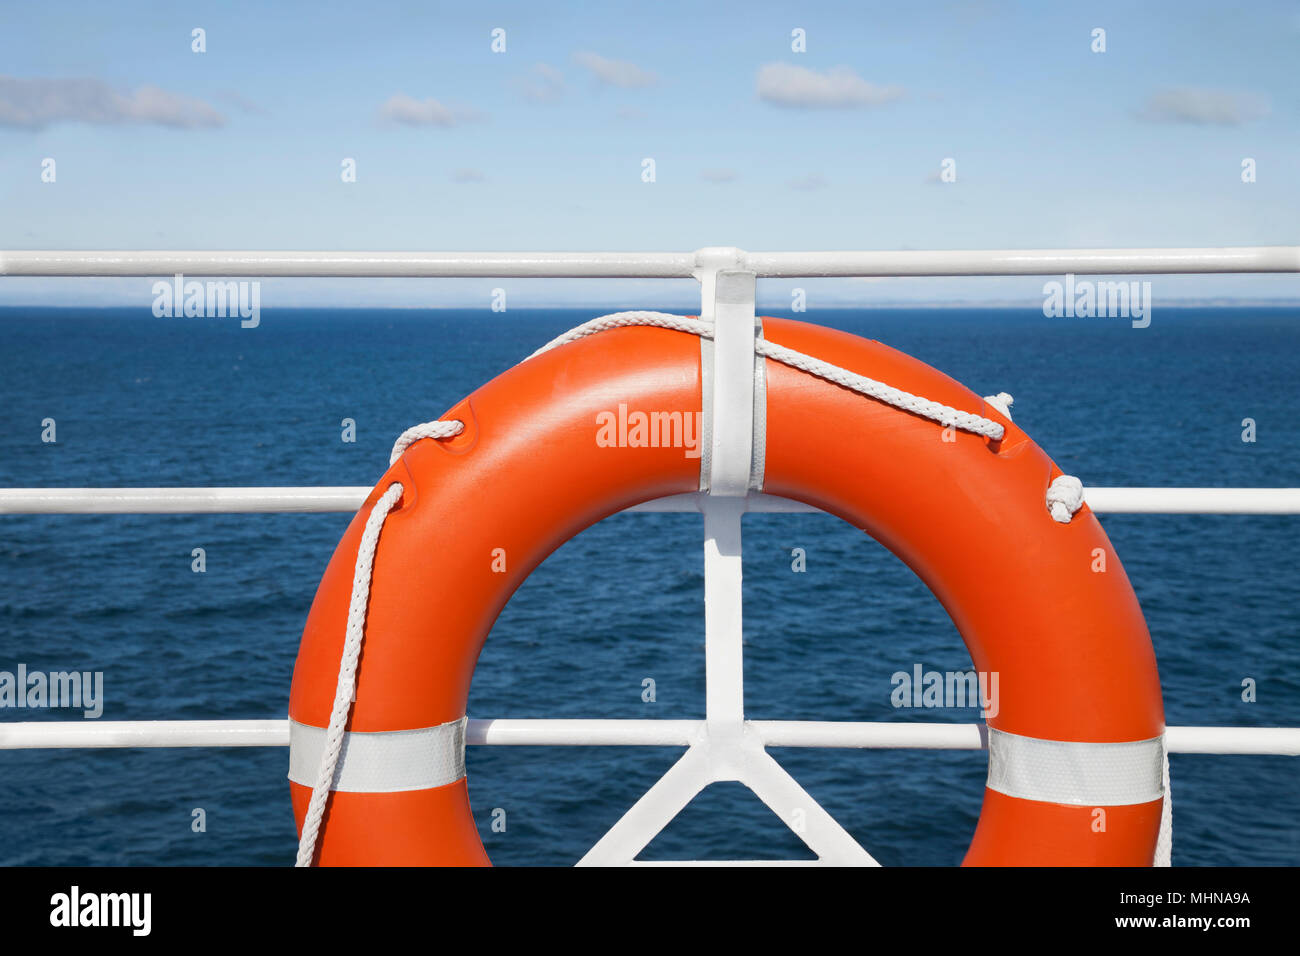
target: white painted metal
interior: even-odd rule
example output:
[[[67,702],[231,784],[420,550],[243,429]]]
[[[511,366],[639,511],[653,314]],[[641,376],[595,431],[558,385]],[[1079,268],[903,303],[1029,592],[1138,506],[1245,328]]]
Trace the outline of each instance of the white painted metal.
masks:
[[[580,860],[578,865],[629,865],[659,832],[707,785],[721,781],[737,781],[748,787],[792,829],[818,857],[817,863],[832,865],[876,865],[873,859],[763,748],[762,741],[745,727],[740,735],[728,738],[702,732],[693,745]]]
[[[704,561],[706,672],[706,718],[711,734],[737,735],[743,722],[743,580],[741,520],[743,515],[743,500],[734,498],[711,498],[704,505]]]
[[[702,283],[702,316],[716,320],[709,495],[683,495],[638,506],[636,511],[699,511],[705,516],[706,688],[705,721],[469,721],[467,743],[500,745],[577,744],[684,746],[687,752],[584,857],[582,863],[629,863],[699,791],[714,781],[737,780],[749,787],[809,845],[821,863],[872,864],[876,862],[767,754],[766,746],[905,747],[975,749],[987,744],[983,725],[744,721],[741,520],[745,511],[811,512],[812,507],[747,493],[752,445],[755,277],[1100,274],[1300,271],[1300,246],[1206,249],[1023,250],[904,252],[750,253],[731,248],[708,248],[693,253],[113,252],[0,252],[0,275],[53,276],[290,276],[695,277]],[[369,488],[0,489],[0,513],[346,512],[357,510]],[[0,749],[49,747],[287,746],[288,721],[62,722],[0,723]],[[1300,489],[1102,489],[1089,489],[1086,498],[1095,511],[1266,513],[1300,514]],[[1169,728],[1167,740],[1171,752],[1300,754],[1300,728]]]
[[[88,514],[233,513],[332,512],[355,513],[372,488],[359,486],[315,487],[196,487],[148,488],[0,488],[0,513]]]
[[[629,864],[711,780],[708,752],[706,746],[692,746],[597,842],[577,865],[604,866]]]
[[[759,740],[756,752],[746,764],[744,776],[740,778],[789,828],[799,836],[824,864],[844,866],[851,865],[878,866],[877,861],[810,795],[794,779],[763,747]]]
[[[1300,514],[1300,488],[1084,488],[1085,502],[1097,513],[1265,514]]]
[[[739,257],[739,250],[720,248],[703,250],[698,255],[701,265],[698,275],[702,288],[702,318],[714,323],[712,349],[711,442],[708,493],[713,496],[743,497],[747,494],[752,460],[755,347],[755,276],[751,273],[737,270],[731,266]]]
[[[745,265],[763,277],[835,276],[840,277],[888,277],[913,276],[1099,274],[1167,274],[1300,272],[1300,246],[1276,246],[1268,247],[1003,250],[823,252],[747,252]]]
[[[0,253],[0,275],[53,276],[169,276],[180,272],[187,276],[322,277],[492,277],[692,278],[697,261],[693,253],[618,253],[474,252],[458,253],[311,251],[4,251]]]
[[[288,747],[289,721],[283,719],[156,721],[0,721],[0,750],[24,749],[232,747]],[[466,737],[467,744],[477,746],[617,746],[688,747],[701,739],[706,724],[700,720],[523,719],[470,719]],[[775,721],[746,721],[745,732],[755,735],[767,747],[871,749],[984,750],[985,731],[982,723]],[[1195,754],[1300,756],[1300,728],[1179,726],[1166,728],[1166,740],[1171,753]]]
[[[632,860],[625,865],[635,867],[657,867],[661,868],[672,867],[728,868],[737,867],[809,867],[825,865],[818,858],[809,860],[684,860],[654,861]]]
[[[372,489],[365,486],[281,487],[68,488],[0,488],[0,514],[40,513],[45,514],[279,513],[355,513]],[[1259,488],[1085,487],[1085,501],[1096,513],[1203,514],[1300,514],[1300,488]],[[691,493],[665,497],[626,509],[636,513],[700,513],[707,495]],[[750,493],[745,500],[746,513],[818,513],[812,506],[776,496]]]
[[[751,721],[752,725],[768,746],[777,747],[967,750],[986,749],[986,731],[984,723],[889,722],[769,721]]]
[[[467,743],[471,745],[524,746],[632,746],[682,747],[692,745],[703,729],[703,720],[532,719],[470,719],[467,730]]]
[[[740,255],[738,249],[703,249],[699,255],[703,318],[715,323],[712,356],[712,444],[708,493],[701,502],[704,518],[705,625],[706,655],[706,719],[710,734],[738,734],[743,721],[743,617],[741,525],[750,474],[752,452],[754,340],[754,275],[728,269]]]
[[[0,252],[0,276],[161,276],[182,273],[191,276],[497,277],[688,278],[696,275],[696,253],[635,252],[615,253],[476,252],[453,253],[324,251],[195,251],[25,250]],[[1261,247],[1113,249],[889,251],[740,252],[737,267],[761,277],[858,277],[1074,274],[1166,274],[1300,272],[1300,246]]]
[[[1279,755],[1300,756],[1300,728],[1252,727],[1208,727],[1185,726],[1166,728],[1167,747],[1171,753]]]
[[[83,720],[79,721],[0,721],[0,750],[17,749],[207,747],[287,747],[289,743],[289,720],[285,718],[244,720],[132,721]]]
[[[689,493],[669,496],[643,503],[627,509],[627,513],[686,513],[702,511],[708,499],[708,495]],[[744,500],[744,509],[746,513],[819,513],[818,509],[798,501],[764,494],[750,493]]]

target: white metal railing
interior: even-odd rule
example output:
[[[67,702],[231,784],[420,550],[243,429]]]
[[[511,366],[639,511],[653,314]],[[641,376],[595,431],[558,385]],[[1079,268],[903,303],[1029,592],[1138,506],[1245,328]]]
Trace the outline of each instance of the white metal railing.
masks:
[[[0,276],[162,276],[179,272],[192,276],[377,277],[441,277],[698,278],[709,269],[709,254],[720,253],[728,270],[749,272],[758,277],[866,277],[1085,274],[1159,274],[1300,272],[1300,246],[1208,248],[781,252],[749,252],[730,248],[704,249],[694,253],[426,252],[221,251],[0,251]]]
[[[704,720],[470,720],[467,742],[473,745],[628,745],[686,747],[685,754],[582,859],[586,863],[635,863],[636,854],[705,786],[725,779],[742,781],[788,824],[798,815],[797,833],[823,863],[875,862],[767,753],[767,747],[978,749],[986,745],[984,724],[746,721],[743,710],[741,517],[747,512],[813,512],[802,503],[744,492],[749,463],[751,388],[745,365],[753,356],[754,281],[757,277],[1231,273],[1300,272],[1300,246],[1241,248],[758,253],[720,246],[689,253],[505,253],[40,251],[0,252],[0,276],[223,276],[696,278],[702,286],[701,316],[716,322],[711,494],[679,495],[639,505],[633,511],[701,512],[705,518],[706,714]],[[0,513],[352,512],[371,489],[358,487],[0,489]],[[0,749],[98,747],[287,746],[287,720],[0,722]],[[1089,488],[1085,500],[1098,513],[1300,514],[1298,488]],[[1171,753],[1300,755],[1300,728],[1170,727],[1166,738]]]
[[[56,721],[0,722],[0,750],[225,747],[285,747],[290,743],[288,718],[163,721]],[[623,746],[688,747],[704,728],[702,720],[662,719],[495,719],[470,719],[465,742],[474,746]],[[766,746],[812,748],[961,750],[987,749],[986,728],[983,723],[804,721],[747,720],[746,725]],[[1206,754],[1300,755],[1300,728],[1168,726],[1167,741],[1171,753]]]
[[[351,513],[357,511],[372,488],[361,486],[309,486],[295,487],[36,488],[0,488],[0,514],[154,514],[235,513]],[[1231,487],[1220,488],[1139,487],[1085,487],[1085,501],[1096,513],[1153,514],[1300,514],[1300,488]],[[745,501],[746,513],[814,513],[819,510],[801,502],[763,494],[750,494]],[[702,508],[706,494],[681,494],[635,505],[629,512],[699,512]]]

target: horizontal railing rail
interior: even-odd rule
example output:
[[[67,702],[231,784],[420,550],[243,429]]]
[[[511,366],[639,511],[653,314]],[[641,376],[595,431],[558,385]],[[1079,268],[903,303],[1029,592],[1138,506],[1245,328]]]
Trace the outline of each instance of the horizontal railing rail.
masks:
[[[183,273],[191,276],[461,278],[487,277],[500,278],[698,278],[710,254],[722,251],[730,256],[729,268],[751,272],[758,278],[819,277],[989,276],[1074,274],[1159,274],[1300,272],[1300,246],[1265,246],[1257,247],[1004,250],[759,252],[724,249],[682,253],[660,252],[465,252],[461,253],[321,251],[0,251],[0,276],[156,276]]]
[[[44,488],[0,488],[0,514],[141,514],[244,513],[351,513],[358,510],[372,489],[365,486],[281,487]],[[1085,501],[1096,513],[1153,514],[1300,514],[1300,488],[1085,487]],[[705,505],[706,494],[681,494],[639,504],[627,510],[633,512],[700,512]],[[819,513],[819,509],[804,503],[770,495],[752,494],[746,498],[745,511],[752,513]]]
[[[241,747],[281,747],[289,745],[289,720],[273,719],[158,721],[50,721],[0,722],[0,750],[41,749]],[[704,728],[705,720],[657,719],[492,719],[469,719],[466,743],[477,746],[615,746],[690,747]],[[986,725],[979,723],[746,720],[745,727],[755,733],[766,746],[810,748],[968,750],[987,749]],[[1175,726],[1165,728],[1171,753],[1208,754],[1300,755],[1300,728]]]

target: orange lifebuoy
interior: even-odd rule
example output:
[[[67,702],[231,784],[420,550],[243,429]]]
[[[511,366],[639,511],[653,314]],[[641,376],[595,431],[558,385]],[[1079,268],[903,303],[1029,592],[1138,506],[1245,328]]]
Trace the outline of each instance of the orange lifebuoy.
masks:
[[[1001,440],[944,431],[935,424],[768,359],[764,492],[812,504],[866,531],[908,564],[941,601],[961,634],[979,671],[999,674],[999,712],[989,718],[990,776],[966,864],[1150,865],[1160,826],[1164,717],[1153,649],[1138,602],[1110,542],[1086,505],[1067,524],[1052,520],[1043,502],[1046,489],[1062,472],[1010,419],[949,376],[877,342],[796,321],[764,318],[765,338],[941,403],[979,412],[1006,426]],[[454,438],[414,443],[386,473],[348,528],[325,572],[303,634],[289,701],[295,745],[308,765],[329,720],[343,646],[354,564],[366,516],[393,481],[405,489],[382,530],[375,556],[364,647],[350,722],[349,755],[371,782],[332,792],[317,847],[319,864],[487,864],[472,816],[463,771],[463,727],[470,684],[482,642],[513,591],[559,544],[610,514],[650,499],[699,490],[700,462],[667,445],[611,450],[594,440],[599,416],[621,406],[694,416],[702,404],[701,353],[695,337],[659,327],[613,329],[534,357],[486,384],[443,415],[466,425]],[[300,829],[311,793],[311,783],[291,754],[291,791]],[[427,743],[451,757],[433,773],[420,756]],[[394,763],[366,753],[376,742],[393,743]],[[504,572],[490,560],[498,548],[509,556]],[[1105,573],[1094,573],[1097,548],[1106,555]]]

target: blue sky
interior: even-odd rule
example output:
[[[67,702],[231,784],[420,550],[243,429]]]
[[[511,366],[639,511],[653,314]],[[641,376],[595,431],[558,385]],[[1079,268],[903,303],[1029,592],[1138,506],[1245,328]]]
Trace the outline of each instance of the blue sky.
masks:
[[[727,244],[754,249],[883,249],[1294,244],[1300,242],[1300,3],[796,3],[777,4],[75,3],[10,3],[0,37],[0,248],[681,250]],[[813,302],[1039,299],[1042,278],[807,282]],[[487,283],[267,280],[263,301],[482,302]],[[691,299],[691,284],[519,283],[513,303]],[[0,302],[135,300],[141,280],[48,280],[0,278]],[[1298,298],[1296,276],[1157,279],[1167,296]],[[955,159],[957,182],[937,181],[945,158]],[[356,159],[357,182],[341,182],[341,161]],[[1257,163],[1257,182],[1241,183],[1244,157]],[[207,52],[191,52],[193,28],[205,29]],[[763,292],[779,301],[792,283],[766,283]],[[506,30],[506,52],[491,51],[493,28]],[[806,53],[791,50],[793,29],[806,30]],[[56,160],[56,182],[40,181],[45,158]],[[1091,50],[1096,27],[1106,29],[1106,52]],[[655,159],[656,182],[641,181],[646,157]]]

